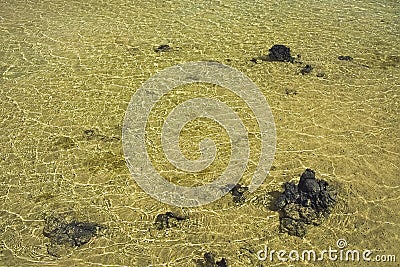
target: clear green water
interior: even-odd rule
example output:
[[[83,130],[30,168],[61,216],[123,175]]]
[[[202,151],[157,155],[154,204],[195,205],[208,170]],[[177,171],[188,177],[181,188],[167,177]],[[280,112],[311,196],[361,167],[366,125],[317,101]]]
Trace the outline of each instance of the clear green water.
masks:
[[[205,251],[213,251],[219,258],[226,257],[230,266],[270,266],[270,262],[257,260],[255,253],[266,245],[274,250],[310,249],[321,250],[335,247],[339,237],[347,240],[349,249],[371,249],[376,254],[397,254],[397,263],[370,263],[369,266],[396,266],[400,260],[399,155],[400,30],[399,25],[400,5],[394,1],[327,1],[307,4],[303,1],[258,1],[253,3],[242,1],[148,1],[139,3],[110,1],[1,1],[0,6],[0,136],[1,140],[0,159],[0,266],[54,265],[67,266],[194,266],[192,259],[201,258]],[[180,63],[199,60],[215,60],[238,69],[252,79],[263,92],[273,112],[277,129],[277,150],[273,169],[263,185],[249,197],[245,205],[235,206],[230,195],[218,201],[199,208],[179,209],[157,202],[142,191],[130,176],[123,157],[121,139],[124,114],[131,97],[143,82],[158,71]],[[311,227],[306,237],[302,239],[279,233],[279,215],[268,208],[271,199],[267,193],[281,189],[283,182],[297,179],[306,167],[315,169],[318,177],[327,180],[339,188],[339,203],[328,220],[320,227]],[[44,217],[53,213],[67,215],[78,220],[99,222],[107,227],[99,237],[57,259],[47,253],[48,239],[43,236]],[[304,64],[271,63],[253,64],[249,59],[266,53],[276,43],[288,45],[294,55],[300,54]],[[188,215],[190,219],[177,228],[161,231],[155,229],[153,223],[157,214],[170,210]],[[315,263],[299,262],[295,266],[351,266],[351,263],[325,261]],[[153,48],[168,43],[174,50],[166,53],[155,53]],[[315,68],[308,76],[298,72],[307,63]],[[355,59],[350,62],[337,60],[338,55],[350,55]],[[167,101],[157,106],[168,108],[174,101]],[[186,153],[196,156],[197,150],[193,148]],[[191,136],[190,128],[181,137]],[[275,260],[276,266],[289,266]],[[94,129],[94,135],[87,134],[89,129]],[[203,132],[214,131],[212,126]],[[324,72],[323,78],[315,75]]]

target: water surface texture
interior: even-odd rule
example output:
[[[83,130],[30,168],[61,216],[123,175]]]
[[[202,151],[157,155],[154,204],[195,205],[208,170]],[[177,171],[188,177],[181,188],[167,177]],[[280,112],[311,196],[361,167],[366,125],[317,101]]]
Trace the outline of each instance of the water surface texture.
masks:
[[[217,259],[226,258],[229,266],[323,266],[365,266],[366,262],[348,263],[335,261],[282,263],[275,257],[273,262],[257,260],[257,252],[265,247],[276,250],[337,249],[337,239],[346,239],[349,249],[372,250],[374,255],[397,255],[397,263],[371,263],[377,266],[396,266],[400,259],[399,150],[400,34],[399,21],[400,5],[394,1],[127,1],[1,1],[0,8],[0,266],[196,266],[194,259],[201,259],[208,250],[215,254]],[[275,119],[277,134],[276,154],[270,174],[261,187],[249,195],[244,203],[236,205],[229,194],[210,204],[195,208],[178,208],[161,203],[147,195],[135,182],[127,168],[122,149],[122,128],[125,111],[132,96],[142,83],[159,71],[177,64],[198,60],[217,61],[237,69],[249,77],[261,90],[269,104]],[[147,144],[151,159],[166,179],[181,185],[192,186],[210,182],[223,171],[229,158],[231,145],[225,132],[213,121],[202,119],[191,122],[181,132],[182,153],[193,160],[199,157],[199,143],[206,137],[215,139],[220,155],[203,174],[178,172],[167,162],[161,147],[159,123],[173,107],[195,95],[213,97],[235,107],[239,117],[248,120],[247,129],[258,129],[249,111],[237,96],[222,88],[198,84],[185,86],[166,95],[154,106],[145,133],[155,140]],[[282,191],[283,182],[297,181],[305,168],[313,168],[318,176],[338,188],[339,198],[333,213],[321,226],[311,227],[303,239],[279,232],[279,214],[271,209],[274,191]],[[49,239],[43,236],[45,218],[52,215],[104,225],[96,238],[78,248],[60,249],[58,257],[52,256]],[[275,44],[283,44],[291,48],[291,53],[300,63],[250,61],[266,53]],[[158,230],[154,225],[155,216],[168,210],[190,218],[167,230]],[[245,183],[257,166],[255,160],[260,148],[255,135],[250,144],[250,160],[243,179]],[[310,73],[302,75],[301,70],[307,63],[313,67]],[[159,45],[170,45],[169,51],[154,51]],[[352,61],[339,60],[338,56],[352,56]]]

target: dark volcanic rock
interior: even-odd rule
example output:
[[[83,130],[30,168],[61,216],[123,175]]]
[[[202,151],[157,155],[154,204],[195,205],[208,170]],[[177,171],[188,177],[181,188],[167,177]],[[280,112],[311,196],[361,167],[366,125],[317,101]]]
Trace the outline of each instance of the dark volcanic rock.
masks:
[[[295,58],[291,56],[290,52],[290,48],[284,45],[277,44],[279,45],[274,45],[269,49],[269,53],[268,55],[264,55],[252,58],[250,61],[254,63],[260,63],[263,61],[270,61],[289,62],[294,63],[295,61]],[[298,55],[298,59],[300,59],[300,55]],[[298,61],[295,63],[300,63],[302,62]]]
[[[50,251],[59,251],[62,249],[55,249],[56,246],[79,247],[89,242],[92,238],[96,236],[98,231],[102,227],[96,223],[86,222],[82,222],[74,221],[67,223],[63,218],[55,217],[48,217],[45,221],[45,226],[43,230],[43,235],[49,238],[51,243],[48,251],[50,255],[56,256],[60,256],[50,253]]]
[[[202,260],[195,260],[196,264],[197,267],[228,267],[227,262],[225,258],[223,258],[219,261],[216,261],[215,258],[214,254],[210,253],[212,252],[208,252],[204,254],[204,259]]]
[[[320,187],[319,183],[316,179],[315,174],[315,172],[309,169],[305,169],[307,170],[301,175],[300,180],[298,185],[298,189],[302,192],[311,193],[309,194],[314,194],[320,191]]]
[[[242,204],[244,203],[246,198],[245,197],[244,193],[248,191],[248,187],[243,186],[239,184],[236,184],[230,191],[231,195],[232,193],[234,203],[237,204]]]
[[[268,61],[276,61],[289,62],[293,63],[294,62],[294,58],[291,56],[290,52],[290,48],[284,45],[276,45],[272,46],[273,47],[269,49]]]
[[[343,55],[337,57],[339,58],[337,59],[347,61],[351,61],[354,59],[350,56],[341,56]]]
[[[61,245],[67,244],[72,246],[76,246],[78,247],[84,244],[89,242],[92,237],[96,236],[97,229],[101,226],[95,223],[85,222],[80,222],[74,221],[67,223],[59,218],[51,217],[46,220],[46,224],[43,230],[43,234],[56,244]]]
[[[313,68],[312,66],[307,64],[304,68],[301,69],[300,73],[303,75],[310,73],[313,69]]]
[[[166,52],[171,50],[172,49],[169,45],[165,44],[163,45],[161,45],[154,49],[155,52]]]
[[[275,203],[277,209],[281,212],[280,216],[281,230],[291,235],[302,237],[306,234],[306,225],[311,224],[318,225],[322,223],[325,217],[329,215],[336,202],[336,191],[323,180],[316,179],[314,170],[306,169],[306,171],[301,175],[299,184],[297,186],[294,182],[285,183],[284,187],[285,189],[283,193],[278,197]]]
[[[180,216],[175,214],[171,212],[166,212],[165,214],[161,214],[157,215],[155,222],[156,228],[159,230],[161,230],[175,226],[176,226],[178,221],[181,221],[187,219],[186,217]]]

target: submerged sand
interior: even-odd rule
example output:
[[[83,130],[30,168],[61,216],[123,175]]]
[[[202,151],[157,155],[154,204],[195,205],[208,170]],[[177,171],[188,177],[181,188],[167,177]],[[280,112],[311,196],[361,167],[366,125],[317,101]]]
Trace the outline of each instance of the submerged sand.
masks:
[[[265,2],[221,1],[150,1],[146,3],[85,1],[13,1],[0,3],[0,105],[1,109],[0,192],[0,266],[54,265],[65,266],[195,266],[193,259],[202,259],[204,252],[212,251],[218,259],[226,258],[230,266],[290,266],[274,257],[274,263],[257,259],[257,252],[265,247],[276,250],[292,250],[337,248],[337,239],[346,239],[349,249],[372,250],[374,255],[400,255],[399,244],[399,113],[400,69],[399,21],[400,5],[392,1],[346,3],[342,1],[326,1],[306,4],[302,1]],[[272,169],[264,184],[240,205],[235,205],[230,195],[210,204],[196,208],[176,208],[152,199],[135,183],[126,165],[122,149],[122,127],[125,111],[132,96],[142,83],[157,72],[180,63],[200,60],[217,61],[238,69],[254,81],[266,98],[274,115],[277,133],[277,147]],[[270,209],[272,198],[269,192],[282,191],[283,182],[297,181],[305,168],[313,168],[318,176],[338,188],[339,200],[331,216],[320,226],[311,228],[303,239],[279,232],[279,214]],[[43,236],[45,217],[54,214],[72,219],[94,222],[106,226],[90,243],[55,257],[48,254],[49,240]],[[170,170],[156,141],[149,148],[159,169],[174,182],[188,185],[212,180],[229,159],[228,146],[220,146],[221,157],[206,176],[185,174]],[[183,150],[189,158],[198,156],[198,141],[205,135],[217,138],[219,144],[226,144],[227,138],[214,123],[198,120],[182,133]],[[183,87],[165,97],[155,108],[162,112],[201,89],[238,107],[246,117],[246,107],[226,90],[205,85]],[[275,62],[251,62],[252,58],[267,54],[273,44],[287,44],[293,56],[300,55],[302,64]],[[190,217],[177,227],[160,231],[153,225],[156,215],[171,211]],[[157,136],[157,113],[153,114],[146,134]],[[322,262],[310,262],[308,266],[342,266],[343,262],[326,260]],[[167,43],[172,49],[157,53],[154,48]],[[305,76],[299,73],[307,63],[314,69]],[[337,60],[340,55],[350,55],[353,61]],[[395,263],[379,263],[379,266],[395,266]],[[296,266],[305,266],[308,262],[296,262]],[[249,178],[255,163],[249,165]]]

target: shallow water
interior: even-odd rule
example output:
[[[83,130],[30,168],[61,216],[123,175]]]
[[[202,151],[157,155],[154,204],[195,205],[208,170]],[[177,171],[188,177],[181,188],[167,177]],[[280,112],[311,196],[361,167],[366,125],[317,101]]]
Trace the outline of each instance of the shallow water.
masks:
[[[148,1],[144,3],[85,1],[85,5],[77,1],[10,1],[0,3],[1,146],[0,175],[1,187],[0,266],[52,265],[69,266],[196,266],[192,259],[200,259],[207,250],[227,259],[229,266],[270,266],[271,262],[258,260],[256,253],[266,245],[275,250],[314,249],[318,251],[335,247],[338,239],[346,239],[349,249],[371,249],[374,255],[396,255],[399,259],[399,181],[399,87],[400,71],[399,19],[400,5],[394,1],[365,1],[348,4],[339,0],[306,4],[302,1],[263,2],[221,1]],[[262,186],[249,196],[243,205],[235,205],[230,194],[210,204],[196,208],[176,208],[152,199],[133,180],[126,165],[122,149],[122,126],[125,112],[131,97],[143,82],[159,71],[179,63],[201,60],[217,61],[238,69],[254,81],[266,98],[274,115],[277,133],[277,147],[272,170]],[[297,180],[306,167],[316,170],[317,177],[327,180],[339,189],[339,202],[330,217],[321,226],[311,227],[305,238],[292,237],[279,232],[279,214],[270,209],[271,198],[268,192],[281,191],[283,182]],[[85,245],[57,258],[47,254],[48,239],[43,236],[44,218],[50,214],[58,214],[83,221],[93,221],[107,227],[99,236]],[[196,121],[181,136],[188,158],[198,156],[199,134],[206,134],[226,144],[226,136],[206,121]],[[272,62],[252,63],[250,59],[267,53],[273,44],[286,44],[294,55],[300,54],[303,64]],[[153,225],[156,215],[170,210],[190,216],[180,226],[160,231]],[[179,92],[170,94],[154,108],[166,111],[196,91],[196,87],[186,86]],[[231,103],[238,103],[238,109],[246,114],[246,107],[224,90],[208,87],[211,93]],[[165,171],[169,170],[158,143],[149,147],[158,166]],[[338,266],[355,264],[326,260],[322,262],[296,262],[296,266]],[[177,183],[190,183],[189,175],[170,171],[165,176]],[[218,173],[227,156],[227,146],[220,146],[222,159],[214,164],[208,174]],[[157,53],[153,48],[169,43],[172,51]],[[310,74],[300,75],[300,69],[308,63],[314,67]],[[210,176],[194,176],[195,183],[213,180]],[[156,126],[148,125],[148,136],[157,135]],[[341,55],[352,55],[353,61],[341,61],[336,58]],[[377,266],[395,266],[397,263],[376,263]],[[290,266],[275,259],[276,266]]]

